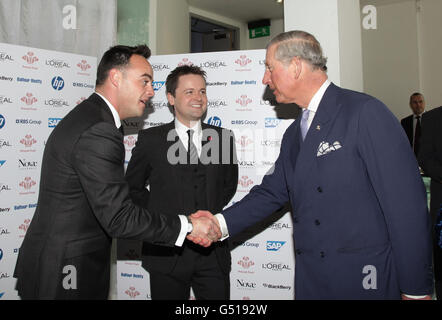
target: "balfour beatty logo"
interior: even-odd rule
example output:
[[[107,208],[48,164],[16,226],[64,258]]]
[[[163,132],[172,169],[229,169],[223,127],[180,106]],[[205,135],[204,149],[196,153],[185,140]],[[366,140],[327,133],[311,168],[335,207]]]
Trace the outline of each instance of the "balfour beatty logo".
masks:
[[[282,246],[287,242],[285,241],[267,241],[266,248],[267,251],[279,251]]]

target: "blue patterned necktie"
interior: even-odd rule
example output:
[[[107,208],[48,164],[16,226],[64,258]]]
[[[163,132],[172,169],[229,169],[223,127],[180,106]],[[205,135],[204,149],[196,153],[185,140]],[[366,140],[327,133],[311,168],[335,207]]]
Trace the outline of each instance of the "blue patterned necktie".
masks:
[[[304,140],[308,130],[308,123],[309,111],[308,109],[304,109],[302,114],[301,123],[300,122],[302,138]]]

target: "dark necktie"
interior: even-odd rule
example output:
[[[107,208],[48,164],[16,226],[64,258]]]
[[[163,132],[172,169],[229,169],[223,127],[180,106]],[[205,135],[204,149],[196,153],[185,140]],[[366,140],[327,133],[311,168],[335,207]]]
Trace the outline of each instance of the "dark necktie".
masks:
[[[192,164],[197,164],[198,162],[198,155],[196,147],[194,143],[193,142],[193,137],[194,131],[190,129],[190,130],[187,131],[189,140],[188,141],[188,155],[189,163]]]
[[[416,125],[414,139],[414,147],[413,147],[415,155],[417,156],[419,151],[420,144],[421,128],[420,116],[416,116]]]

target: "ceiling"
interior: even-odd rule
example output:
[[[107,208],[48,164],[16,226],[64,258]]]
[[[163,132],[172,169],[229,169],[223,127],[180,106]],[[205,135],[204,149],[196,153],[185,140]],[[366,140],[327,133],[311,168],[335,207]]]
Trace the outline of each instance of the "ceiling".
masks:
[[[284,6],[275,2],[275,0],[188,0],[189,5],[193,7],[223,16],[242,22],[248,22],[263,19],[282,19],[284,16]]]

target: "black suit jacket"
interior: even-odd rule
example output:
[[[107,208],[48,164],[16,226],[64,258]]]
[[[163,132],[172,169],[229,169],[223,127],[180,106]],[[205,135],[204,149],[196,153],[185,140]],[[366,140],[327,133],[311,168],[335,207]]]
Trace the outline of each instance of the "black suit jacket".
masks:
[[[413,120],[414,114],[411,115],[406,117],[401,120],[401,124],[409,140],[411,146],[413,146]]]
[[[432,217],[433,226],[434,226],[437,214],[442,203],[442,107],[439,107],[432,110],[425,112],[422,117],[422,126],[420,148],[418,158],[419,163],[425,174],[432,178],[430,187],[431,197],[430,209]]]
[[[124,177],[124,163],[125,153],[122,135],[116,127],[111,111],[100,96],[93,94],[69,113],[57,126],[48,138],[43,157],[38,205],[19,252],[14,277],[18,278],[17,289],[21,298],[38,299],[107,299],[109,283],[111,237],[139,239],[173,247],[179,233],[181,224],[177,217],[155,215],[140,207],[134,205],[129,196],[129,189]]]
[[[181,214],[189,215],[194,212],[183,212],[183,198],[178,187],[185,183],[180,177],[182,165],[171,163],[169,157],[176,152],[186,155],[186,150],[176,134],[174,121],[165,125],[149,128],[139,132],[136,145],[132,151],[132,156],[127,169],[126,178],[129,183],[131,195],[134,202],[154,211],[170,216]],[[221,212],[235,194],[238,180],[238,167],[236,159],[236,153],[234,136],[231,131],[202,123],[203,135],[202,141],[203,149],[201,157],[201,162],[208,161],[206,155],[219,164],[210,163],[206,165],[206,181],[207,209],[214,214]],[[143,248],[143,254],[147,255],[147,259],[143,259],[147,270],[165,273],[171,272],[175,266],[181,248],[161,248],[144,243]],[[218,261],[221,268],[226,274],[230,271],[231,261],[229,247],[225,241],[214,244]],[[149,191],[144,187],[149,184]],[[210,150],[207,154],[204,150]],[[225,139],[220,138],[224,135]],[[189,188],[193,188],[192,184]]]

